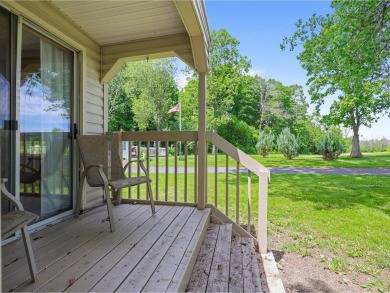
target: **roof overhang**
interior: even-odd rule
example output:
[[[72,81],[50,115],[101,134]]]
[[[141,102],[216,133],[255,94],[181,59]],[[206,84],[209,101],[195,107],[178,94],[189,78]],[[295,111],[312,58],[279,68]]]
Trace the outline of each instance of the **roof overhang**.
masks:
[[[72,1],[50,0],[50,3],[99,45],[101,49],[101,82],[107,82],[112,78],[123,63],[130,61],[177,56],[184,62],[198,72],[208,73],[208,52],[210,37],[203,0],[132,1],[119,0],[115,1]]]

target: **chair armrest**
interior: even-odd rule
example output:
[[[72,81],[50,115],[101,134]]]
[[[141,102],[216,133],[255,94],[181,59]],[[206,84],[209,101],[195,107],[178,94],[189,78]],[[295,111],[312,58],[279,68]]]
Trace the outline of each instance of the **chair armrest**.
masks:
[[[135,160],[131,160],[123,167],[123,171],[124,173],[130,164],[131,166],[131,163],[135,162],[139,163],[140,166],[144,173],[145,173],[146,177],[149,177],[149,175],[143,163],[143,160],[142,159],[138,160],[139,159],[133,159]]]
[[[25,168],[28,169],[34,173],[37,173],[41,172],[37,169],[25,164],[20,164],[21,168],[21,170]]]
[[[23,211],[24,209],[22,203],[14,196],[11,193],[10,194],[6,188],[5,183],[9,180],[5,178],[1,178],[1,191],[2,195],[6,197],[16,208],[18,210]]]

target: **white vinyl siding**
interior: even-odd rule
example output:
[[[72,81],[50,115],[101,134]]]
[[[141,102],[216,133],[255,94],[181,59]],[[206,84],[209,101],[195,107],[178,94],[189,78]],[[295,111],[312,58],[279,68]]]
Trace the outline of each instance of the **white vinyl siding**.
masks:
[[[29,1],[22,2],[16,1],[6,2],[12,9],[14,13],[19,13],[25,18],[33,22],[59,39],[76,49],[74,50],[85,51],[81,54],[85,59],[84,66],[79,74],[80,80],[80,95],[75,96],[80,100],[76,100],[75,105],[76,109],[80,109],[80,117],[81,121],[77,121],[83,134],[103,134],[105,121],[104,112],[104,97],[103,84],[100,83],[100,46],[91,38],[51,4],[47,2]],[[102,202],[102,192],[100,188],[94,188],[86,187],[86,196],[83,202],[89,208],[94,205]],[[82,78],[86,79],[81,82]],[[81,109],[84,109],[82,114]]]

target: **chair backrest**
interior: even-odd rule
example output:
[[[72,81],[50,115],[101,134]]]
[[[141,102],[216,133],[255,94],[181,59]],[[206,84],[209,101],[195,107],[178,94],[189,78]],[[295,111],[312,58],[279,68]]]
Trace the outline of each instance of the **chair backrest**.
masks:
[[[92,165],[103,165],[103,169],[109,181],[126,178],[124,173],[121,159],[119,155],[117,144],[113,135],[80,135],[78,138],[78,142],[83,163],[85,168]],[[105,185],[99,173],[97,168],[92,168],[87,175],[87,181],[90,186],[96,187]]]

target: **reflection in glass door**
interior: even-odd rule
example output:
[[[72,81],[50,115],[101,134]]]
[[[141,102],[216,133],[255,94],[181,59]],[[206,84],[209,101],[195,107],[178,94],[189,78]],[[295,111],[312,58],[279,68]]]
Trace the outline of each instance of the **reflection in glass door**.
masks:
[[[73,84],[74,71],[73,66],[74,53],[26,25],[23,25],[22,38],[20,96],[20,196],[25,209],[39,215],[41,220],[48,218],[68,210],[72,209],[72,146],[71,139]]]

